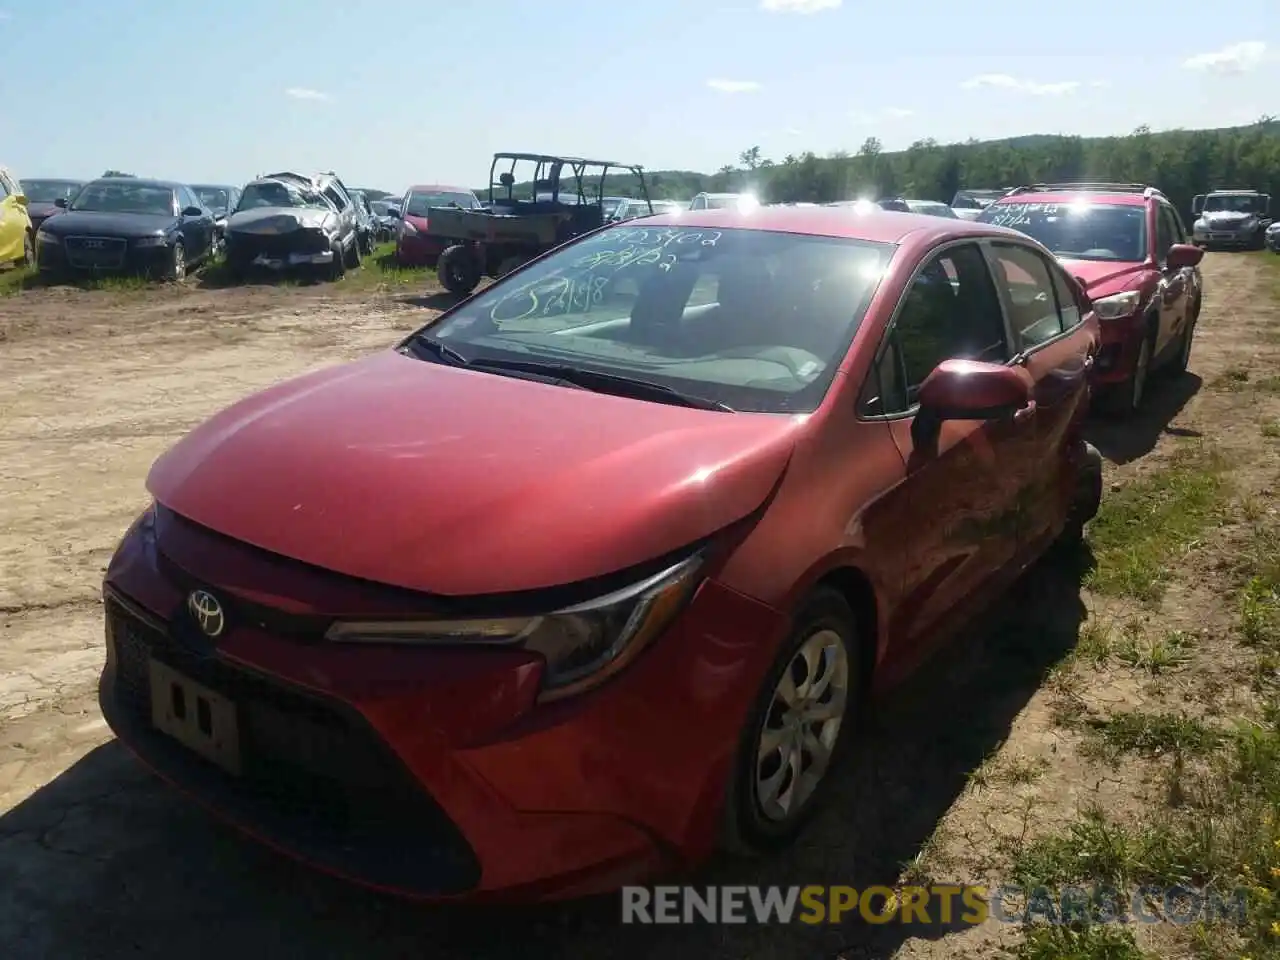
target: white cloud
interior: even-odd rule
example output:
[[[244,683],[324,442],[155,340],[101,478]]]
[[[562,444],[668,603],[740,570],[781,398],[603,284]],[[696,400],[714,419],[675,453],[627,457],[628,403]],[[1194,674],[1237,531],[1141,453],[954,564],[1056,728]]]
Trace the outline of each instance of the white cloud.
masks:
[[[1094,80],[1089,83],[1090,88],[1100,89],[1112,87],[1111,81],[1107,80]]]
[[[732,94],[754,92],[760,89],[760,85],[757,81],[722,79],[714,78],[706,81],[708,87],[721,93]]]
[[[798,128],[794,127],[789,127],[784,130],[785,134],[792,137],[796,137],[802,135],[802,131]]]
[[[993,88],[1011,90],[1038,96],[1060,96],[1075,92],[1081,85],[1079,81],[1063,81],[1048,83],[1041,83],[1017,78],[1007,74],[981,74],[965,81],[960,85],[966,89]]]
[[[1227,46],[1215,51],[1197,54],[1185,60],[1183,66],[1188,69],[1226,74],[1238,74],[1251,71],[1259,66],[1265,58],[1267,48],[1265,43],[1260,41],[1246,41]]]
[[[788,13],[804,15],[809,15],[840,8],[844,0],[759,0],[759,9],[773,13]]]
[[[328,94],[314,89],[298,87],[292,87],[285,90],[286,95],[294,99],[314,101],[328,101],[330,98]]]

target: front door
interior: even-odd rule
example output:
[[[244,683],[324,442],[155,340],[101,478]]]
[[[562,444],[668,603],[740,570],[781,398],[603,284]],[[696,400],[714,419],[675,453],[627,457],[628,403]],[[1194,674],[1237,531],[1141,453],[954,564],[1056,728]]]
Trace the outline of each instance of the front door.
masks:
[[[946,421],[936,442],[918,448],[912,433],[920,385],[943,359],[962,358],[1007,364],[1013,357],[999,299],[982,249],[972,241],[946,245],[930,256],[914,276],[879,351],[869,387],[872,398],[863,415],[885,418],[906,466],[903,483],[887,495],[893,502],[881,506],[903,519],[899,546],[906,557],[901,612],[890,625],[893,674],[910,669],[933,645],[980,608],[1007,580],[1018,554],[1018,495],[1032,466],[1034,424],[1021,415],[1002,421]]]
[[[24,203],[18,199],[20,195],[7,175],[0,173],[0,264],[20,260],[24,255],[24,241],[29,221]]]

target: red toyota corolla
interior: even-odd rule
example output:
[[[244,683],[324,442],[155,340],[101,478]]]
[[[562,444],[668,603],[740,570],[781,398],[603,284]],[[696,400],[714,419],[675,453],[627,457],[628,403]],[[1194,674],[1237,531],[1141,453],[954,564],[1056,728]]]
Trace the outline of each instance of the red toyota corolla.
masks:
[[[277,385],[218,414],[163,455],[147,478],[155,503],[128,530],[106,573],[107,660],[99,695],[110,726],[146,764],[248,834],[328,872],[417,898],[551,898],[598,892],[700,861],[719,843],[758,852],[785,845],[809,817],[867,696],[892,684],[1054,542],[1078,538],[1100,501],[1100,459],[1079,434],[1098,329],[1086,297],[1042,246],[1010,229],[909,214],[763,206],[612,225],[543,256],[444,314],[394,349]]]
[[[400,209],[400,226],[396,240],[396,262],[406,266],[434,266],[441,252],[451,241],[430,232],[429,210],[433,207],[457,206],[466,209],[476,209],[481,205],[474,193],[466,188],[435,185],[418,185],[410,188]]]

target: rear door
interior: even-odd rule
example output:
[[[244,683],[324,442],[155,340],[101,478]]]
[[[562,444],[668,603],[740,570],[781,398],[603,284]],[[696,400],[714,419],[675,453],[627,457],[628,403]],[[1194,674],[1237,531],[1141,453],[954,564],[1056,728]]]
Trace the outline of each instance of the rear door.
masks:
[[[1054,258],[1028,244],[1005,240],[984,242],[1016,353],[1014,361],[1031,375],[1033,408],[1026,416],[1027,429],[1019,437],[1019,467],[1025,473],[1018,483],[1016,510],[1019,550],[1024,558],[1035,555],[1058,530],[1074,487],[1074,445],[1078,443],[1089,397],[1087,375],[1099,343],[1079,300],[1073,283]]]

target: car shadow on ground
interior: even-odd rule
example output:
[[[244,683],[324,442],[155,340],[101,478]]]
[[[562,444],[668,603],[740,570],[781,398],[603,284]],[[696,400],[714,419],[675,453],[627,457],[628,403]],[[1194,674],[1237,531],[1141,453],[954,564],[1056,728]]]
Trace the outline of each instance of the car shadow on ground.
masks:
[[[1094,413],[1086,427],[1086,437],[1108,461],[1120,465],[1139,459],[1153,450],[1162,435],[1199,438],[1200,432],[1170,426],[1171,422],[1203,386],[1203,379],[1190,371],[1173,376],[1153,376],[1141,406],[1135,415],[1121,419],[1102,413]]]
[[[814,960],[821,957],[889,957],[907,937],[937,938],[949,931],[942,926],[869,925],[857,918],[834,925],[621,926],[617,896],[539,908],[428,907],[376,895],[310,871],[238,837],[143,771],[114,740],[97,748],[0,819],[0,938],[12,960],[50,956],[114,958],[169,955],[187,958],[248,956],[397,958],[429,954],[442,960],[597,956],[614,958]],[[850,763],[833,775],[829,804],[790,851],[755,862],[719,858],[693,875],[668,881],[697,884],[868,885],[894,883],[966,786],[968,776],[1007,737],[1012,723],[1052,667],[1074,644],[1085,613],[1078,588],[1090,558],[1085,550],[1076,558],[1040,562],[1015,585],[1010,595],[877,707],[867,720]],[[968,877],[934,877],[936,883],[973,881]]]
[[[439,291],[434,293],[425,295],[407,295],[393,297],[397,302],[407,305],[428,309],[442,311],[454,306],[464,298],[445,291]]]

